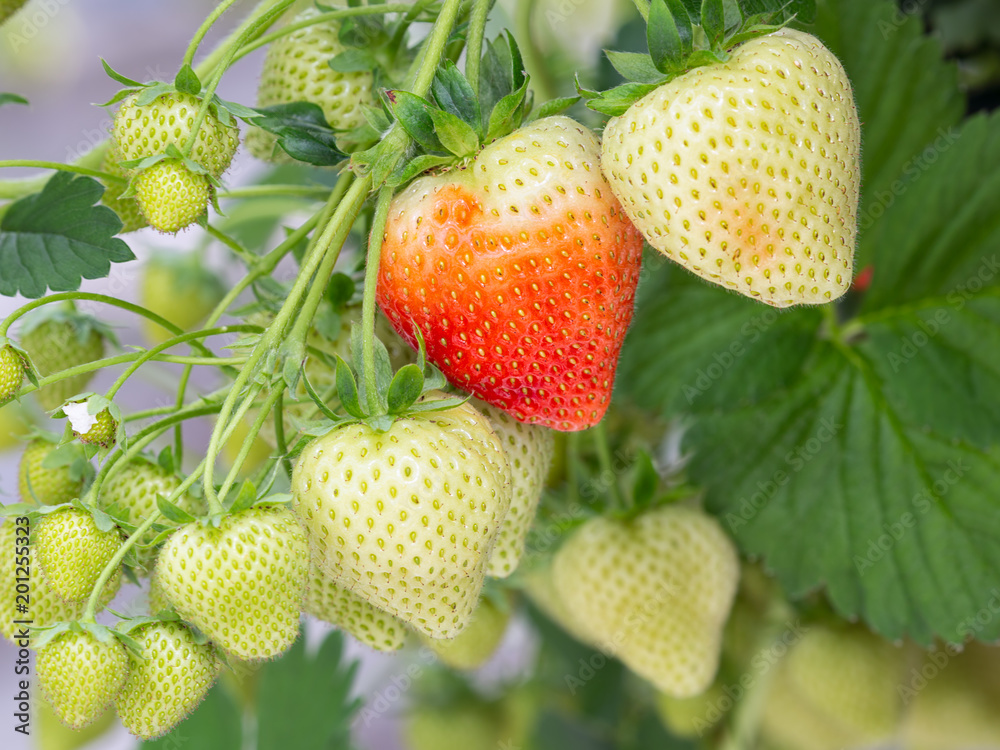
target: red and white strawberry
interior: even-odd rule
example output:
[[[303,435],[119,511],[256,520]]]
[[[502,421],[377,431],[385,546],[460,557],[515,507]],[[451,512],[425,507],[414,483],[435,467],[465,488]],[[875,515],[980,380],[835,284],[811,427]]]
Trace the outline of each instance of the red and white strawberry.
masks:
[[[604,133],[601,166],[625,211],[653,247],[705,279],[777,307],[831,302],[847,292],[852,279],[860,185],[860,126],[851,86],[840,62],[817,38],[796,30],[784,29],[740,45],[727,61],[696,67],[660,86],[607,123]]]
[[[464,168],[418,179],[393,201],[384,235],[377,298],[394,328],[415,347],[415,326],[421,330],[429,359],[457,386],[524,421],[566,431],[581,430],[600,422],[609,404],[619,352],[632,315],[643,241],[618,204],[600,170],[599,145],[593,134],[567,117],[543,118],[487,146]]]

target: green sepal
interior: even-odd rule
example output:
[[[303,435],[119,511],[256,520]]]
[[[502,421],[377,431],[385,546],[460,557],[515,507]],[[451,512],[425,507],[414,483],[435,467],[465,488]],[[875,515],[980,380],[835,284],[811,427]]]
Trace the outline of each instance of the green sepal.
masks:
[[[587,101],[587,106],[596,111],[611,116],[618,116],[624,113],[637,101],[656,89],[661,84],[635,83],[626,83],[609,90],[600,93]],[[585,98],[590,92],[581,91]]]
[[[224,508],[231,514],[236,514],[252,508],[256,502],[258,497],[257,489],[254,483],[248,479],[242,483],[238,492],[235,497],[224,504]]]
[[[651,56],[646,53],[623,52],[611,50],[605,50],[605,54],[611,64],[619,74],[628,81],[651,84],[662,82],[665,78],[664,74],[657,68]]]
[[[711,46],[717,45],[724,37],[726,30],[726,20],[723,0],[702,0],[700,12],[701,24]]]
[[[574,96],[570,97],[561,97],[550,100],[540,105],[536,106],[527,119],[528,122],[531,122],[560,114],[567,110],[581,100],[581,96]]]
[[[632,492],[632,501],[635,506],[643,508],[649,507],[656,495],[659,487],[660,477],[649,453],[645,449],[640,449],[635,465]]]
[[[475,130],[476,134],[481,136],[484,131],[484,125],[479,103],[471,86],[468,81],[453,62],[447,60],[439,70],[432,84],[432,92],[435,100],[441,109],[458,117],[465,123]]]
[[[388,105],[394,116],[409,136],[420,146],[426,150],[440,152],[446,150],[436,134],[434,121],[431,115],[432,104],[424,99],[409,92],[398,90],[385,92]]]
[[[101,63],[106,74],[115,81],[128,88],[136,89],[144,87],[143,83],[127,77],[113,69],[109,63],[105,59],[101,58]]]
[[[511,124],[518,123],[518,128],[523,119],[528,102],[528,82],[524,82],[517,90],[501,99],[491,111],[488,124],[486,140],[493,141],[511,132],[515,129]]]
[[[28,626],[32,635],[31,642],[31,646],[36,652],[48,645],[60,635],[76,630],[78,633],[80,628],[73,628],[74,623],[64,622],[60,622],[41,627]]]
[[[142,89],[136,98],[136,105],[142,107],[149,105],[156,99],[162,95],[171,93],[177,89],[171,84],[157,82]]]
[[[406,184],[420,174],[436,167],[454,164],[454,157],[450,155],[445,155],[424,154],[407,161],[402,161],[397,169],[388,179],[388,184],[396,188]]]
[[[373,55],[366,50],[355,48],[350,48],[333,57],[328,62],[329,67],[334,71],[344,73],[369,72],[376,68],[378,63]]]
[[[348,157],[337,147],[336,139],[337,132],[329,126],[322,109],[313,102],[293,102],[254,110],[254,117],[248,119],[255,125],[277,136],[277,143],[291,158],[316,166],[334,166]]]
[[[302,381],[307,393],[314,403],[327,418],[335,421],[340,419],[326,404],[321,396],[314,388],[309,380],[307,375],[304,372]],[[336,366],[339,367],[339,362]]]
[[[350,366],[338,354],[336,369],[336,380],[338,396],[342,407],[350,416],[359,419],[364,418],[365,413],[360,406],[358,386]]]
[[[674,15],[677,3],[666,0],[651,0],[649,16],[647,24],[647,41],[651,58],[657,70],[665,74],[676,72],[683,67],[684,60],[691,47],[691,35],[690,20],[684,10],[683,16]]]
[[[478,151],[480,140],[478,133],[458,116],[446,111],[432,108],[428,111],[433,123],[435,135],[445,149],[460,158],[470,157]]]
[[[174,85],[177,91],[196,96],[201,92],[202,86],[201,82],[197,74],[189,64],[184,64],[175,76]]]
[[[420,366],[413,364],[408,364],[397,371],[390,383],[386,397],[388,414],[400,414],[413,405],[423,392],[424,376]]]
[[[162,496],[158,494],[156,498],[157,507],[163,516],[173,523],[182,525],[191,523],[197,521],[196,517],[179,507]]]
[[[14,104],[29,105],[30,103],[28,99],[20,95],[8,92],[0,92],[0,106],[7,104]]]

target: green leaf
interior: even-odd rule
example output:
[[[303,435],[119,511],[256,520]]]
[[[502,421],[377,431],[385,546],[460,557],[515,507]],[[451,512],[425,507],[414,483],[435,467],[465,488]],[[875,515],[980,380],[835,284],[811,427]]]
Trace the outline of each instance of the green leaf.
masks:
[[[143,84],[115,71],[102,57],[101,59],[101,63],[106,74],[111,78],[117,82],[128,88],[138,88],[143,86]]]
[[[202,86],[200,79],[193,69],[189,64],[185,64],[179,70],[175,78],[174,84],[178,91],[196,96],[200,93]]]
[[[357,662],[347,662],[344,655],[343,636],[339,631],[331,631],[314,654],[307,653],[304,637],[300,637],[280,660],[265,663],[259,672],[258,701],[258,730],[257,747],[263,749],[286,747],[293,737],[295,750],[325,750],[350,747],[350,723],[359,706],[352,694]],[[221,743],[218,747],[235,747]]]
[[[424,154],[407,161],[402,160],[388,182],[393,186],[398,187],[404,185],[417,176],[430,169],[454,163],[454,157],[450,155],[438,155]]]
[[[159,511],[165,518],[174,523],[181,524],[191,523],[195,521],[195,517],[183,509],[158,494],[156,500]]]
[[[328,61],[329,67],[335,71],[344,73],[363,72],[369,72],[377,68],[378,64],[373,55],[366,50],[355,48],[350,48],[338,54]]]
[[[587,106],[596,111],[611,116],[618,116],[624,113],[634,103],[657,88],[660,84],[626,83],[603,92],[597,96],[587,101]]]
[[[423,391],[424,376],[421,370],[416,364],[408,364],[401,368],[393,378],[390,384],[387,395],[388,413],[393,414],[399,414],[413,404]]]
[[[439,70],[433,82],[432,89],[435,100],[442,109],[459,117],[478,132],[482,132],[483,126],[478,100],[466,78],[451,61],[446,61]]]
[[[141,747],[145,750],[216,750],[223,748],[238,748],[243,746],[243,724],[241,712],[222,684],[212,689],[194,712],[171,732],[155,740],[142,743]],[[263,750],[267,746],[257,744]]]
[[[628,81],[643,83],[659,83],[664,79],[664,75],[656,67],[650,55],[645,53],[622,52],[611,50],[604,50],[608,60],[619,74]]]
[[[238,493],[232,501],[227,509],[233,515],[252,508],[257,500],[258,494],[255,484],[247,478],[241,485]]]
[[[570,97],[562,97],[550,100],[536,107],[530,116],[530,120],[534,121],[560,114],[574,105],[581,99],[580,95]]]
[[[17,94],[5,92],[0,92],[0,106],[13,103],[17,104],[28,105],[29,101],[25,98]]]
[[[342,358],[337,356],[336,378],[338,397],[344,410],[351,416],[357,418],[363,418],[365,413],[360,406],[358,388],[354,375],[350,367]]]
[[[480,141],[479,135],[472,127],[457,116],[439,109],[431,108],[429,113],[434,124],[434,130],[441,144],[450,152],[459,157],[465,157],[475,154],[479,147]]]
[[[133,260],[135,256],[123,241],[115,236],[123,226],[113,210],[105,206],[95,206],[105,189],[95,179],[58,171],[39,192],[12,203],[0,222],[0,295],[11,296],[19,293],[28,298],[39,298],[47,291],[70,291],[78,289],[82,280],[108,276],[111,264]]]
[[[785,20],[794,16],[799,20],[806,23],[812,22],[816,15],[816,0],[740,0],[739,4],[745,18],[757,15],[768,16],[778,21]]]
[[[496,105],[490,113],[486,140],[491,141],[512,131],[521,120],[521,115],[527,94],[527,83],[511,94],[502,98]]]
[[[726,27],[725,12],[723,0],[702,0],[700,11],[701,25],[710,43],[714,45],[721,40],[725,33]]]
[[[294,102],[255,110],[260,116],[253,122],[258,126],[278,136],[278,144],[292,158],[318,166],[331,166],[337,164],[347,157],[336,147],[336,133],[328,124],[321,108],[316,104],[309,102]]]
[[[647,28],[647,41],[650,54],[656,69],[663,73],[670,73],[676,71],[682,66],[685,55],[682,33],[679,29],[681,21],[675,18],[666,0],[651,0],[650,11]]]
[[[863,127],[862,200],[858,221],[864,231],[880,216],[892,194],[892,186],[896,179],[908,183],[921,174],[919,156],[923,150],[960,121],[965,109],[964,97],[958,89],[956,65],[944,62],[939,41],[924,35],[921,18],[900,13],[896,4],[887,0],[872,0],[868,2],[839,2],[824,0],[819,3],[816,25],[807,29],[821,38],[841,61],[850,78]],[[859,255],[858,268],[869,263],[867,246]]]
[[[424,99],[406,91],[397,90],[386,92],[390,108],[408,135],[427,151],[446,151],[435,133],[434,122],[430,112],[432,105]]]

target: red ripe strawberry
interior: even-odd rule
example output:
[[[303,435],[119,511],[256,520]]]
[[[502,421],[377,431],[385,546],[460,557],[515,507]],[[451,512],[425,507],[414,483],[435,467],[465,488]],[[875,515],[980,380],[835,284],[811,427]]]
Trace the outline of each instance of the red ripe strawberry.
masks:
[[[386,228],[377,296],[392,325],[413,345],[415,324],[422,332],[429,358],[452,382],[523,421],[566,431],[585,429],[600,421],[609,403],[618,356],[631,316],[641,260],[642,239],[622,210],[601,173],[599,143],[592,133],[566,117],[551,117],[537,121],[489,145],[464,169],[419,179],[393,200]]]

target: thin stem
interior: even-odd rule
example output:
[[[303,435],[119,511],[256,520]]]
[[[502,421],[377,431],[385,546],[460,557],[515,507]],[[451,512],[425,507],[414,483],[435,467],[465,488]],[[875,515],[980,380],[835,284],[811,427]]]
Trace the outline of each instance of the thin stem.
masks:
[[[122,183],[128,182],[127,178],[101,171],[81,166],[56,162],[36,160],[2,160],[0,164],[0,168],[13,168],[18,167],[27,168],[50,169],[90,176],[103,181],[112,181]]]
[[[374,357],[374,342],[376,295],[381,252],[389,209],[393,194],[393,188],[385,185],[380,191],[369,237],[369,244],[366,262],[366,270],[362,312],[363,350],[363,375],[369,411],[373,415],[381,411],[377,391]]]
[[[292,472],[291,460],[288,455],[288,449],[284,426],[284,389],[278,391],[278,397],[275,402],[273,410],[274,414],[275,434],[275,439],[277,451],[284,465],[285,471],[290,480]]]
[[[533,31],[533,19],[535,4],[534,0],[518,0],[515,18],[515,28],[517,37],[521,45],[521,50],[525,67],[531,77],[532,83],[540,99],[546,101],[556,97],[556,88],[543,55],[539,49]]]
[[[227,247],[250,268],[257,260],[257,256],[244,248],[234,239],[220,230],[212,224],[208,224],[206,229],[210,236],[216,239]]]
[[[617,508],[624,509],[630,504],[623,496],[619,482],[613,468],[613,462],[608,438],[605,425],[603,421],[591,429],[598,454],[598,458],[601,469],[602,479],[607,476],[610,482],[609,491]]]
[[[229,490],[236,479],[249,454],[253,448],[253,439],[248,436],[244,441],[218,493],[220,500],[225,498]],[[250,428],[250,434],[257,435],[275,405],[283,396],[284,388],[279,384],[264,402]]]
[[[476,0],[471,14],[467,36],[466,65],[465,69],[466,77],[477,99],[479,94],[479,81],[483,42],[489,11],[493,0]]]
[[[566,453],[569,493],[569,499],[572,506],[579,502],[580,466],[580,432],[567,433],[565,447]]]
[[[323,186],[297,185],[273,185],[265,184],[240,187],[219,191],[219,199],[247,199],[267,197],[297,197],[320,200],[325,200],[330,192],[330,188]]]
[[[192,65],[194,57],[200,44],[210,29],[229,8],[233,5],[236,0],[223,0],[208,16],[195,33],[186,51],[182,61],[182,65]]]

